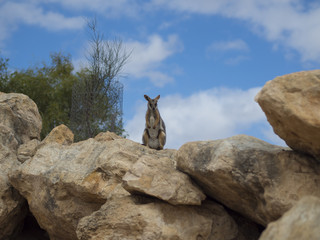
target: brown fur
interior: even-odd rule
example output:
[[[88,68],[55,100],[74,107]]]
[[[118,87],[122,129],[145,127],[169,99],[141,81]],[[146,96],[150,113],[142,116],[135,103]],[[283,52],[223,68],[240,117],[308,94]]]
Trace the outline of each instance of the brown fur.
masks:
[[[148,107],[145,117],[146,123],[146,127],[143,133],[142,139],[143,141],[143,145],[145,145],[149,147],[149,142],[150,136],[149,131],[151,128],[156,129],[158,125],[162,126],[158,133],[157,138],[159,142],[158,150],[162,150],[165,144],[166,140],[166,136],[164,123],[160,116],[160,113],[156,105],[154,105],[154,100],[157,105],[157,102],[160,97],[160,95],[159,95],[154,99],[152,99],[146,95],[144,95],[144,97],[149,103],[152,107]],[[152,115],[154,118],[154,122],[153,126],[151,126],[150,119]]]

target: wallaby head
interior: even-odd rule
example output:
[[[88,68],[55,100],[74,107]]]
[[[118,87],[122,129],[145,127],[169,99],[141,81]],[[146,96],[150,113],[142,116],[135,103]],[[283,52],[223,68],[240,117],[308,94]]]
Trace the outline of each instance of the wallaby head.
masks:
[[[144,97],[148,102],[148,109],[153,110],[151,111],[155,111],[157,108],[157,103],[160,97],[160,96],[159,94],[156,98],[152,99],[148,96],[146,95],[144,95]]]

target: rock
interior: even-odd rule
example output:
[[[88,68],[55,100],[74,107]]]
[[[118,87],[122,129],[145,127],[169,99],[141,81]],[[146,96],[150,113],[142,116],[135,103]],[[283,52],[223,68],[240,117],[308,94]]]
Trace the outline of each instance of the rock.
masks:
[[[7,175],[11,170],[12,168],[17,167],[18,161],[15,153],[8,148],[0,144],[0,239],[10,239],[22,226],[23,220],[27,212],[25,201],[18,192],[13,188],[9,182]]]
[[[298,200],[307,195],[311,195],[320,197],[320,166],[312,157],[297,153],[293,151],[269,144],[256,138],[243,135],[240,135],[222,140],[186,143],[177,151],[177,168],[190,175],[203,190],[208,195],[226,206],[243,215],[264,226],[280,217],[295,204]]]
[[[172,150],[157,151],[149,149],[139,144],[126,139],[119,139],[108,141],[98,141],[93,138],[69,145],[57,144],[57,141],[43,141],[35,154],[31,160],[26,162],[9,174],[10,181],[15,188],[27,199],[30,210],[39,223],[40,227],[47,231],[51,239],[77,239],[76,234],[76,228],[80,219],[99,209],[109,199],[122,197],[130,194],[122,188],[122,178],[126,173],[139,158],[143,156],[152,156],[156,158],[173,158],[176,151]]]
[[[175,169],[175,165],[171,158],[160,158],[158,159],[152,156],[141,157],[131,168],[125,175],[123,178],[124,184],[124,188],[131,193],[141,193],[156,197],[156,198],[161,199],[175,205],[179,204],[192,205],[200,205],[202,200],[206,197],[199,188],[195,186],[187,175]]]
[[[8,94],[0,92],[0,121],[1,125],[5,126],[14,131],[15,137],[20,144],[26,143],[30,140],[35,139],[40,139],[40,134],[42,126],[42,120],[36,105],[30,98],[23,94],[11,93]]]
[[[236,240],[258,240],[262,232],[265,228],[262,226],[254,222],[247,218],[246,218],[239,214],[229,209],[227,209],[228,214],[233,218],[236,223],[238,227],[238,234]]]
[[[267,82],[260,92],[256,95],[256,100],[264,111],[270,124],[272,125],[274,132],[278,135],[294,150],[310,154],[320,160],[320,113],[319,109],[320,103],[320,70],[314,70],[312,71],[307,71],[290,74],[275,78],[274,80]]]
[[[36,139],[34,139],[24,144],[20,145],[20,146],[18,149],[18,160],[22,163],[23,163],[28,160],[32,158],[36,152],[38,145],[39,147],[40,141]]]
[[[195,206],[175,206],[162,202],[151,200],[144,197],[129,196],[108,201],[97,211],[88,216],[81,219],[77,228],[77,233],[78,239],[83,240],[89,239],[94,240],[134,240],[138,239],[149,240],[163,240],[168,239],[183,240],[220,239],[218,240],[230,239],[237,239],[238,230],[237,226],[233,220],[227,213],[222,206],[216,203],[207,201],[201,207]]]
[[[318,240],[320,236],[320,199],[315,197],[308,196],[302,199],[290,210],[283,215],[278,221],[270,223],[259,239],[262,240],[300,240],[304,239],[313,240]]]
[[[18,149],[19,145],[19,144],[16,138],[15,139],[15,134],[13,130],[8,127],[5,126],[0,123],[0,144],[7,147],[8,149],[9,150],[14,152]],[[0,111],[1,113],[1,109],[0,107]]]
[[[73,143],[74,139],[74,135],[70,129],[66,126],[63,124],[61,124],[53,129],[46,137],[43,141],[42,144],[46,144],[51,142],[55,142],[59,144],[65,145],[69,145]]]
[[[27,212],[27,209],[25,199],[21,196],[17,190],[12,187],[7,176],[12,170],[18,167],[20,163],[17,158],[17,151],[19,148],[20,144],[26,144],[33,139],[40,139],[40,134],[42,123],[36,104],[28,97],[22,94],[7,94],[0,92],[0,239],[11,239],[22,227],[24,218]]]
[[[117,135],[113,132],[106,131],[108,132],[102,132],[97,135],[94,139],[97,141],[101,142],[105,141],[109,141],[117,139],[121,139],[123,138]]]

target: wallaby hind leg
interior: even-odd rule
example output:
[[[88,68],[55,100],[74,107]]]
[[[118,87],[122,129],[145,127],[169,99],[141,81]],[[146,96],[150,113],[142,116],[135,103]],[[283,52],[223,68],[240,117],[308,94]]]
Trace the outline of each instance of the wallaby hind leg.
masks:
[[[147,129],[145,129],[143,134],[142,139],[143,145],[148,146],[149,139],[149,135]]]
[[[159,148],[157,149],[162,150],[165,144],[166,140],[166,135],[164,131],[160,130],[159,133],[158,137],[159,141]]]

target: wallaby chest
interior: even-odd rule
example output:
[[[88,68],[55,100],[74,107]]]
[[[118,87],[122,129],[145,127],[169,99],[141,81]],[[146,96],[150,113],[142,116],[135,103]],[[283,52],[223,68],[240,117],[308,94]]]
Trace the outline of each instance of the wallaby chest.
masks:
[[[158,124],[155,125],[156,120],[157,122],[157,117],[159,117],[156,113],[152,112],[150,112],[148,122],[149,120],[149,127],[147,123],[146,125],[146,129],[147,127],[149,135],[152,139],[156,139],[158,136],[159,131],[160,127],[160,121],[159,119]]]

